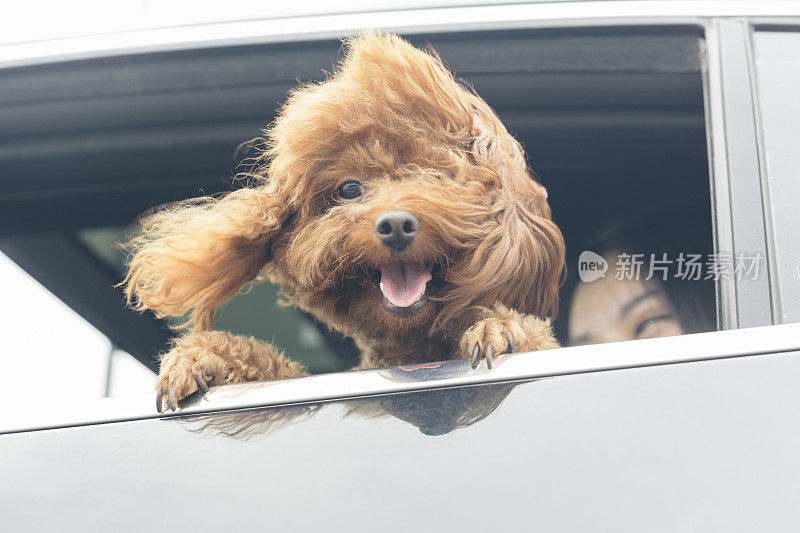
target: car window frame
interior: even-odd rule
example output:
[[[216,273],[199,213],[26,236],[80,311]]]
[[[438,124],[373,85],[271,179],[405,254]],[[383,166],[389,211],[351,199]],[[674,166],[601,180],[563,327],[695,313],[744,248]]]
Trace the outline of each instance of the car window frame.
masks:
[[[718,252],[760,254],[764,259],[762,275],[756,280],[730,278],[718,281],[717,290],[719,329],[745,328],[783,323],[780,303],[781,295],[778,278],[765,155],[763,126],[760,115],[756,66],[753,48],[754,32],[767,30],[800,31],[800,19],[785,17],[721,17],[711,20],[706,28],[706,75],[707,121],[709,140],[709,155],[715,230],[715,247]]]
[[[706,34],[707,100],[710,169],[715,227],[715,252],[735,257],[739,254],[760,254],[764,259],[762,274],[755,280],[737,279],[733,276],[718,281],[719,330],[764,326],[773,323],[773,292],[771,288],[771,255],[768,248],[765,199],[755,124],[756,117],[749,37],[750,22],[745,19],[715,19],[708,25]]]

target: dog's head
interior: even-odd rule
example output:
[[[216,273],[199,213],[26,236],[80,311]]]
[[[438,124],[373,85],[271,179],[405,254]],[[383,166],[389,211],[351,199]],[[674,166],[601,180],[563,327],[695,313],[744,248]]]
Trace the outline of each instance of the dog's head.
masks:
[[[126,291],[142,306],[170,316],[193,311],[192,320],[198,328],[210,328],[214,310],[261,272],[282,285],[290,299],[343,330],[385,326],[397,330],[443,326],[472,306],[500,302],[520,311],[546,315],[554,312],[564,265],[564,239],[550,217],[546,190],[529,175],[521,148],[484,101],[455,80],[436,56],[418,50],[397,36],[368,33],[347,41],[348,54],[335,75],[322,83],[307,85],[293,92],[269,131],[258,184],[217,199],[199,199],[161,210],[143,220],[145,232],[135,244]]]

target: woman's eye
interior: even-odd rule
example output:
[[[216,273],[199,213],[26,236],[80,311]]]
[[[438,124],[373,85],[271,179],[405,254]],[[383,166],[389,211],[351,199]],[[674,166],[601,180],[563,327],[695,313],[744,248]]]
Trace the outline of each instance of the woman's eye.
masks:
[[[645,319],[639,323],[635,329],[635,337],[638,338],[644,334],[648,332],[648,330],[661,323],[671,320],[675,320],[674,315],[670,314],[663,314],[661,315],[653,316]]]
[[[358,182],[353,181],[351,182],[347,182],[343,184],[339,187],[338,194],[342,199],[351,200],[359,197],[364,194],[364,187]]]

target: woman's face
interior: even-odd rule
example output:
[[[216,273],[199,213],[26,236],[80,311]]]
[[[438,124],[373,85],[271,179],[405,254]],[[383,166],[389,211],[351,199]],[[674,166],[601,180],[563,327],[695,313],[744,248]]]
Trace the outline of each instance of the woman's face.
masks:
[[[569,337],[570,345],[594,344],[639,339],[679,335],[683,333],[675,310],[656,283],[634,280],[616,280],[613,274],[605,277],[588,283],[580,282],[573,296],[569,319]],[[609,264],[614,264],[615,258],[605,257]]]

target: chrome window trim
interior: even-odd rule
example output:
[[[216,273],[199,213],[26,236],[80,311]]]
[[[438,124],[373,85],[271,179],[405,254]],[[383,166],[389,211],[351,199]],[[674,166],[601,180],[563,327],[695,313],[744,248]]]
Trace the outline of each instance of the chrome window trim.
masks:
[[[409,34],[424,32],[437,32],[590,26],[703,24],[705,20],[718,17],[765,17],[781,20],[785,17],[800,17],[800,4],[773,0],[759,2],[745,1],[701,0],[690,2],[670,0],[617,1],[567,2],[446,7],[292,17],[273,19],[245,20],[134,30],[14,44],[0,46],[0,68],[5,68],[83,59],[201,48],[340,38],[366,28],[379,28]]]
[[[732,221],[725,127],[722,91],[721,49],[718,25],[715,21],[705,26],[704,59],[701,63],[704,93],[704,109],[706,116],[706,127],[711,199],[714,248],[716,252],[733,251]],[[736,286],[732,279],[721,279],[716,282],[717,310],[717,326],[719,330],[738,329],[738,319],[736,311]]]
[[[775,256],[775,239],[770,202],[769,185],[767,177],[766,158],[758,88],[758,84],[753,44],[753,35],[756,30],[751,23],[747,25],[746,32],[745,45],[747,62],[750,75],[750,89],[753,106],[754,128],[759,171],[763,214],[765,227],[766,249],[768,259],[767,264],[769,279],[769,289],[771,297],[771,310],[773,323],[783,323],[781,309],[781,296],[778,282],[777,261],[773,260]]]
[[[800,324],[779,325],[587,346],[570,347],[526,354],[516,354],[498,362],[493,370],[471,369],[465,359],[443,363],[443,368],[447,370],[441,377],[427,375],[423,370],[431,365],[418,365],[424,379],[397,380],[397,373],[416,372],[406,367],[325,374],[293,379],[225,386],[213,388],[199,403],[173,413],[156,414],[154,394],[102,399],[79,403],[55,403],[42,410],[26,409],[23,398],[18,406],[6,406],[0,424],[0,434],[189,415],[230,410],[337,400],[427,389],[535,379],[606,371],[782,353],[800,349]]]

